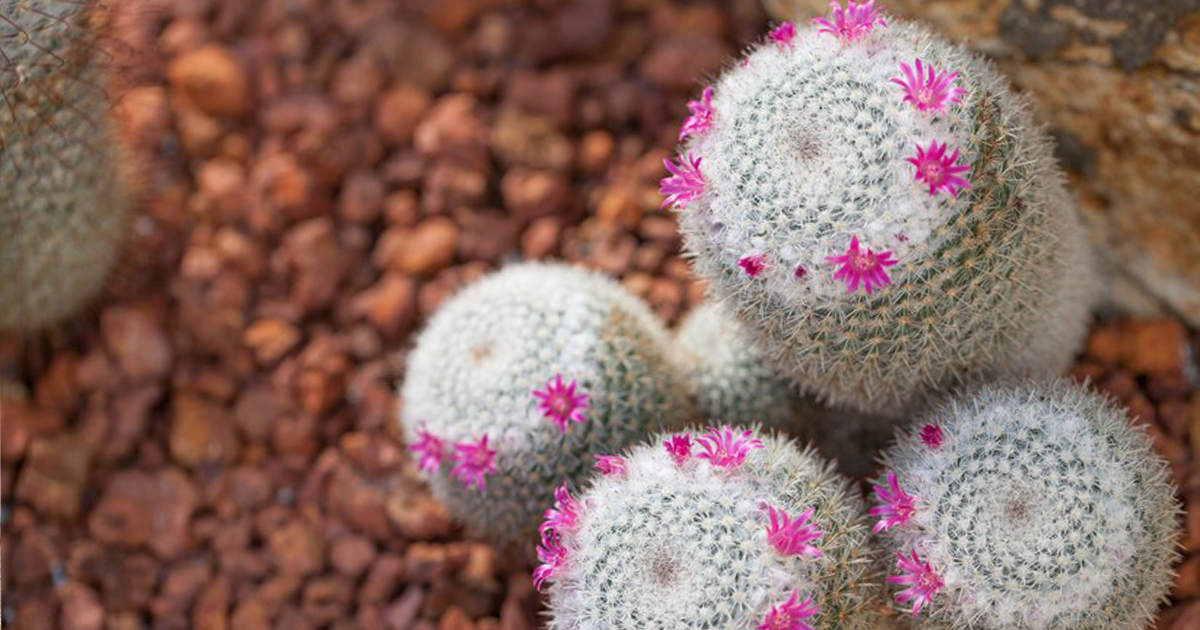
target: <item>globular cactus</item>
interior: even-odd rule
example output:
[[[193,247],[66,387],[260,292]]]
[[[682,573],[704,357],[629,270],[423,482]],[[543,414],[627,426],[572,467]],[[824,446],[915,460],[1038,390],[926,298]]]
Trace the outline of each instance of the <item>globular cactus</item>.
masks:
[[[70,316],[101,289],[105,279],[119,255],[126,227],[129,201],[122,171],[124,161],[111,129],[107,59],[102,46],[105,12],[99,3],[86,0],[0,0],[0,87],[5,95],[0,117],[0,255],[0,329],[31,331]]]
[[[795,434],[803,427],[806,414],[815,404],[801,394],[793,383],[779,374],[733,314],[722,304],[709,300],[696,307],[684,320],[675,333],[672,347],[674,359],[703,417],[714,423],[739,419]]]
[[[1140,630],[1148,626],[1173,581],[1171,568],[1176,552],[1178,506],[1164,461],[1155,454],[1145,433],[1127,420],[1124,411],[1074,383],[1056,381],[1038,384],[992,385],[941,405],[913,428],[904,430],[884,458],[888,473],[876,485],[878,524],[898,570],[887,581],[902,585],[895,598],[913,611],[921,628],[989,630]]]
[[[613,281],[595,273],[552,264],[512,265],[467,287],[434,314],[410,354],[401,393],[403,431],[437,497],[476,534],[532,559],[540,515],[560,483],[580,483],[592,473],[595,455],[618,451],[660,430],[681,426],[694,418],[694,408],[668,360],[668,334],[646,305]]]
[[[877,630],[881,621],[881,581],[864,503],[849,482],[835,473],[831,464],[783,438],[723,427],[695,437],[689,433],[665,434],[607,462],[605,471],[578,499],[561,487],[542,527],[541,565],[534,571],[535,585],[549,591],[548,627],[552,630],[661,630],[685,628],[699,630],[795,630],[823,628]]]
[[[824,401],[872,413],[899,414],[945,388],[990,377],[1061,372],[1067,368],[1085,332],[1095,282],[1085,233],[1066,193],[1046,135],[1033,124],[1027,105],[987,63],[915,25],[888,21],[872,3],[852,3],[811,27],[783,25],[693,102],[681,135],[687,142],[661,186],[667,202],[680,210],[681,229],[695,272],[707,281],[714,296],[730,305],[784,373]]]

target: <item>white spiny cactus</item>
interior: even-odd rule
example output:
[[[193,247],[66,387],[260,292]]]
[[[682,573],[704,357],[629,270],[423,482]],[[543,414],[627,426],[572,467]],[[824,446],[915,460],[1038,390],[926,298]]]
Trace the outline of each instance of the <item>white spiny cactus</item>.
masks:
[[[682,135],[688,138],[679,162],[670,164],[662,191],[680,211],[681,229],[695,270],[718,299],[730,304],[784,374],[824,401],[872,413],[900,414],[950,386],[998,376],[1053,374],[1066,370],[1085,333],[1095,283],[1084,231],[1065,190],[1046,135],[1033,123],[1026,102],[984,61],[917,26],[882,20],[874,6],[853,4],[822,28],[784,25],[694,101]]]
[[[402,426],[411,448],[418,453],[436,496],[475,533],[532,556],[538,520],[555,487],[564,482],[581,483],[593,471],[594,455],[615,452],[647,437],[651,432],[679,426],[694,419],[694,408],[667,359],[669,337],[647,306],[604,276],[560,265],[524,264],[508,267],[464,289],[434,314],[410,355],[402,391]]]
[[[888,580],[906,586],[896,597],[919,613],[918,626],[931,629],[1010,630],[1141,630],[1147,627],[1172,583],[1172,563],[1176,556],[1178,506],[1164,461],[1154,452],[1145,433],[1127,420],[1124,411],[1073,382],[1053,381],[1039,384],[992,385],[944,403],[913,428],[902,431],[884,459],[889,473],[877,483],[877,530],[885,530],[886,545],[900,569]]]
[[[877,630],[881,619],[879,557],[871,545],[865,507],[857,491],[811,450],[800,450],[786,439],[725,427],[702,436],[672,433],[633,449],[577,499],[562,489],[543,529],[542,565],[535,574],[535,583],[549,589],[549,627],[553,630],[715,630],[823,628]]]

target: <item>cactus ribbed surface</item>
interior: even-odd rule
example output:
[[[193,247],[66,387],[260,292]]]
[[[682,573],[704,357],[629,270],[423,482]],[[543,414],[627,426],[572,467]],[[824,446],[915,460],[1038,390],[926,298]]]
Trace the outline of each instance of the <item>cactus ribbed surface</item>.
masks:
[[[668,360],[668,334],[646,305],[603,275],[558,265],[533,263],[510,266],[465,288],[433,315],[410,355],[402,391],[402,423],[409,446],[420,453],[435,495],[476,534],[532,554],[537,538],[537,524],[556,487],[565,482],[580,484],[592,473],[596,455],[620,451],[657,431],[677,427],[694,420],[694,408]]]
[[[917,626],[932,629],[1009,630],[1140,630],[1148,627],[1173,582],[1172,564],[1176,557],[1178,505],[1165,463],[1154,451],[1146,434],[1124,416],[1126,412],[1074,382],[1047,382],[988,386],[940,405],[913,428],[903,431],[884,459],[890,475],[878,482],[880,506],[872,511],[885,517],[885,540],[893,559],[918,557],[928,567],[921,607]]]
[[[70,316],[97,293],[119,255],[126,227],[128,201],[121,175],[122,156],[111,130],[106,55],[102,49],[103,9],[95,2],[56,0],[1,0],[0,9],[0,81],[5,101],[0,110],[0,216],[0,329],[35,330]]]
[[[952,386],[997,376],[1054,374],[1066,369],[1085,334],[1095,282],[1083,229],[1064,188],[1047,136],[1032,122],[1028,106],[986,62],[915,25],[869,19],[844,32],[787,24],[726,72],[693,108],[683,132],[688,139],[662,190],[680,211],[681,229],[696,273],[709,282],[713,296],[730,305],[785,375],[824,401],[870,413],[899,413]]]

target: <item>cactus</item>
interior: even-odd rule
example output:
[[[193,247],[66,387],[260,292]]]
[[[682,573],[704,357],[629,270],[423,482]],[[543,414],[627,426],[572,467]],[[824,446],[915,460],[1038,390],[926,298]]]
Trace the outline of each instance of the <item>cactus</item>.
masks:
[[[106,57],[100,45],[106,14],[98,3],[83,1],[0,0],[0,86],[5,96],[0,111],[0,219],[0,307],[0,329],[35,330],[72,315],[102,288],[105,278],[119,256],[125,230],[129,201],[122,177],[123,160],[111,128],[107,81]]]
[[[1172,583],[1172,565],[1176,552],[1178,506],[1164,460],[1155,454],[1145,433],[1127,421],[1124,411],[1073,382],[1053,381],[989,386],[942,404],[914,427],[904,430],[883,459],[889,471],[875,486],[880,505],[871,511],[900,570],[887,580],[907,587],[895,596],[922,617],[920,627],[934,629],[1009,629],[1138,630],[1148,627]]]
[[[683,131],[685,150],[661,185],[667,202],[680,210],[681,231],[695,272],[707,281],[714,296],[732,307],[784,374],[823,401],[869,413],[901,414],[941,390],[986,378],[1057,373],[1066,370],[1085,333],[1095,283],[1085,234],[1065,190],[1046,135],[1033,124],[1027,105],[987,63],[915,25],[887,21],[873,4],[851,4],[809,28],[784,24],[694,101]]]
[[[689,433],[664,434],[646,445],[636,446],[577,499],[561,488],[542,528],[541,566],[534,572],[536,586],[549,590],[549,629],[666,629],[803,628],[878,629],[882,607],[878,556],[871,542],[866,508],[858,492],[810,449],[801,450],[785,438],[723,427],[697,437]],[[780,625],[790,611],[793,622],[809,625]]]
[[[702,417],[713,422],[742,419],[793,434],[802,428],[805,413],[814,406],[813,401],[806,399],[789,380],[778,374],[743,328],[741,323],[721,304],[710,301],[698,306],[687,316],[675,333],[672,347],[674,360],[683,375],[685,384],[697,403]]]
[[[433,316],[410,354],[402,393],[402,428],[437,497],[478,536],[487,538],[514,552],[532,558],[538,521],[556,486],[566,481],[578,484],[591,474],[595,455],[618,451],[658,431],[693,421],[694,408],[668,361],[668,334],[646,305],[601,275],[559,265],[523,264],[508,267],[463,290]]]

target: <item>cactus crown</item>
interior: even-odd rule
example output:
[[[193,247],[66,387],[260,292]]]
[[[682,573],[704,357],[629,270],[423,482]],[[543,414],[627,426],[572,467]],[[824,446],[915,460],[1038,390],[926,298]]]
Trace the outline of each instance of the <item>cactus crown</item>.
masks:
[[[728,72],[692,108],[684,153],[662,185],[668,201],[681,210],[681,228],[697,274],[709,281],[715,296],[729,302],[789,376],[828,401],[870,412],[893,411],[947,385],[984,376],[1064,368],[1083,334],[1092,282],[1081,226],[1069,206],[1045,136],[1033,127],[1026,107],[988,65],[914,25],[887,22],[870,3],[852,7],[817,26],[779,31]]]
[[[628,453],[618,471],[599,477],[578,500],[559,501],[557,508],[569,505],[570,519],[549,512],[537,581],[549,583],[549,627],[554,629],[795,628],[877,628],[878,585],[862,502],[846,480],[810,450],[799,450],[787,439],[726,428],[703,435],[667,434]],[[789,616],[808,625],[781,625]]]
[[[994,385],[942,405],[919,424],[900,433],[898,442],[883,458],[890,472],[878,485],[876,515],[900,571],[888,581],[908,586],[897,595],[917,612],[927,605],[926,628],[1002,628],[1108,630],[1146,628],[1171,584],[1177,534],[1177,505],[1164,462],[1155,454],[1146,436],[1103,398],[1067,381],[1044,384]]]
[[[555,487],[564,482],[581,483],[591,472],[595,455],[618,451],[653,432],[691,421],[694,409],[668,362],[666,331],[645,305],[604,276],[559,265],[524,264],[507,267],[463,290],[433,316],[409,357],[406,379],[402,388],[404,430],[411,448],[417,452],[437,495],[477,533],[504,544],[517,544],[531,551],[539,518]]]

